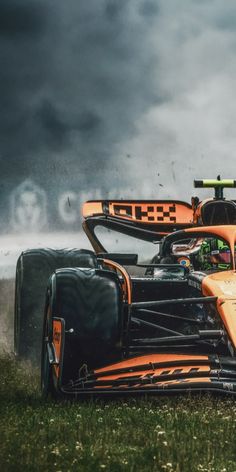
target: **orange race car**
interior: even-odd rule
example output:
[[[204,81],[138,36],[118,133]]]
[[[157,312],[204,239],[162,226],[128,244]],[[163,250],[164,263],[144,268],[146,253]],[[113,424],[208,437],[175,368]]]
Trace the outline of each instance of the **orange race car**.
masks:
[[[29,357],[33,354],[36,361],[39,357],[40,345],[42,337],[41,378],[43,395],[80,397],[93,394],[164,393],[194,391],[216,391],[236,394],[236,282],[235,259],[236,229],[236,205],[234,201],[224,199],[223,187],[236,187],[236,180],[195,180],[195,187],[215,187],[215,197],[201,202],[195,196],[190,204],[178,201],[97,201],[85,203],[83,209],[84,222],[83,227],[95,251],[77,250],[31,250],[23,252],[17,263],[15,317],[15,350],[19,357]],[[43,320],[43,308],[46,285],[46,301]]]

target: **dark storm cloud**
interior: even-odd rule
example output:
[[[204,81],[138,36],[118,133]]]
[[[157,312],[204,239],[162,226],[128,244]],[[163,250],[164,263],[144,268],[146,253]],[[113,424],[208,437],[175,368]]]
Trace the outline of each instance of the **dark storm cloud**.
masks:
[[[7,181],[21,180],[25,177],[32,176],[46,183],[53,176],[58,182],[65,181],[65,173],[70,169],[71,179],[74,183],[79,180],[87,182],[93,178],[91,171],[96,165],[96,174],[102,187],[105,180],[104,167],[112,173],[116,159],[115,146],[135,132],[135,120],[152,102],[158,98],[152,87],[153,62],[146,45],[148,26],[147,16],[156,16],[158,11],[153,1],[99,0],[40,1],[26,0],[16,1],[8,0],[0,4],[0,35],[3,39],[0,46],[0,59],[3,66],[0,79],[0,99],[2,112],[0,118],[0,162],[3,175]]]
[[[148,17],[152,17],[156,15],[159,11],[159,5],[157,1],[153,0],[145,0],[140,3],[140,5],[139,10],[141,14]]]
[[[37,109],[35,118],[41,131],[41,137],[44,144],[50,149],[60,151],[61,148],[65,148],[70,146],[69,137],[70,133],[74,131],[88,137],[94,135],[97,129],[101,127],[101,121],[100,117],[91,111],[86,110],[82,113],[78,113],[76,120],[70,119],[70,117],[66,120],[62,111],[56,108],[56,103],[53,103],[48,100],[44,100]]]
[[[208,175],[216,167],[219,174],[221,159],[231,158],[226,177],[233,171],[232,165],[235,146],[235,129],[236,115],[234,103],[236,66],[235,49],[236,9],[234,2],[185,0],[181,1],[151,0],[45,0],[1,0],[0,5],[0,110],[0,161],[2,180],[6,190],[29,176],[51,190],[53,181],[56,189],[61,187],[94,188],[94,182],[105,191],[123,186],[134,190],[133,197],[137,196],[136,187],[144,197],[159,188],[158,180],[150,183],[150,177],[160,174],[164,197],[173,192],[173,172],[176,182],[180,181],[183,194],[191,180],[204,170]],[[186,175],[183,182],[183,168]]]
[[[139,182],[139,189],[145,197],[162,198],[177,196],[183,199],[190,198],[193,192],[192,185],[193,178],[215,178],[219,173],[226,178],[235,176],[235,158],[236,134],[235,129],[236,117],[235,96],[236,62],[235,36],[236,30],[236,3],[231,1],[212,0],[206,1],[173,0],[170,2],[159,0],[159,14],[151,21],[149,31],[149,54],[155,51],[153,58],[155,81],[151,82],[157,95],[165,99],[154,101],[136,120],[136,134],[125,141],[122,150],[133,156],[128,174],[135,181],[133,197],[137,195],[137,182]],[[210,195],[205,191],[197,191],[199,195]],[[139,171],[135,173],[133,169],[142,169],[141,177]],[[161,181],[163,188],[158,188]]]
[[[35,121],[38,123],[38,127],[42,129],[41,136],[42,141],[50,148],[58,148],[66,146],[68,141],[67,137],[70,129],[69,124],[64,121],[62,113],[56,108],[56,104],[54,104],[48,100],[44,99],[40,104],[36,111],[35,117]]]
[[[0,7],[0,36],[9,38],[13,40],[18,38],[21,36],[34,36],[39,34],[42,30],[43,25],[44,21],[43,15],[42,8],[39,4],[35,3],[25,3],[20,0],[19,1],[7,0],[1,0]]]
[[[109,20],[115,20],[118,16],[119,14],[123,12],[125,8],[126,0],[108,0],[105,4],[105,14]]]

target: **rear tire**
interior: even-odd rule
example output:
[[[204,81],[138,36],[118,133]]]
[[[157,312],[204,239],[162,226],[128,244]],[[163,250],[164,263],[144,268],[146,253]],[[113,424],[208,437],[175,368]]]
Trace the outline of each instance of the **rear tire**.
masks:
[[[32,249],[22,253],[17,262],[15,288],[15,306],[14,329],[14,346],[15,354],[20,358],[29,359],[39,365],[40,364],[41,342],[43,327],[43,318],[46,290],[49,278],[54,271],[61,267],[97,267],[97,260],[95,254],[91,251],[86,250],[68,249],[55,250],[51,249]]]

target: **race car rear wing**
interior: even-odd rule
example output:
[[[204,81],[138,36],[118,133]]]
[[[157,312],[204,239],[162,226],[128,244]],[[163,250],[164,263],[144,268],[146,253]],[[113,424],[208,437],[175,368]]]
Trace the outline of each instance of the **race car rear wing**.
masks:
[[[172,200],[174,201],[166,200],[142,200],[138,201],[134,200],[120,200],[112,201],[104,200],[102,201],[88,201],[83,206],[83,216],[84,218],[101,215],[108,216],[117,217],[140,224],[144,223],[149,224],[156,224],[157,230],[165,225],[182,225],[185,227],[191,225],[193,221],[193,213],[192,206],[185,202]]]
[[[111,200],[89,201],[83,205],[83,216],[85,220],[83,224],[84,229],[96,252],[104,252],[105,250],[97,238],[94,231],[96,226],[106,226],[113,230],[141,239],[148,241],[158,241],[167,235],[177,230],[184,229],[195,226],[224,225],[236,224],[236,204],[234,200],[228,200],[223,197],[223,188],[236,188],[236,180],[230,179],[221,179],[219,175],[216,179],[209,179],[195,180],[194,183],[195,188],[214,188],[215,194],[214,198],[209,198],[200,202],[199,197],[193,197],[191,204],[177,200]]]
[[[95,231],[96,226],[104,226],[124,234],[140,239],[153,242],[158,241],[171,232],[193,226],[193,210],[191,205],[185,202],[174,200],[173,201],[167,200],[114,200],[112,201],[105,200],[101,201],[88,201],[83,206],[83,216],[85,219],[83,227],[96,252],[107,252],[96,236]]]

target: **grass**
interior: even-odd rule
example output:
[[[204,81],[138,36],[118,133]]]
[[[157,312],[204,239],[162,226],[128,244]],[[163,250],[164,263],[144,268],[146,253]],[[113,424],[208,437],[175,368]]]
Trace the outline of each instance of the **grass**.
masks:
[[[236,471],[236,404],[233,399],[211,397],[207,396],[159,398],[146,398],[107,401],[67,402],[43,401],[40,397],[37,375],[28,364],[19,364],[10,356],[5,355],[0,360],[0,470],[4,472],[13,471],[107,471],[164,471],[168,472],[213,471],[230,472]]]
[[[0,304],[1,308],[0,325],[0,352],[3,350],[9,351],[9,347],[13,346],[13,325],[14,303],[14,295],[15,283],[14,279],[0,279]]]

